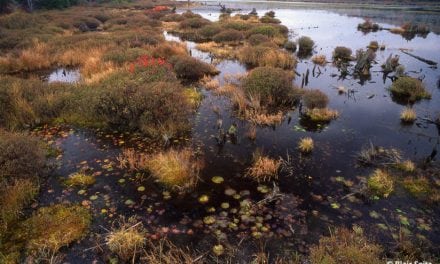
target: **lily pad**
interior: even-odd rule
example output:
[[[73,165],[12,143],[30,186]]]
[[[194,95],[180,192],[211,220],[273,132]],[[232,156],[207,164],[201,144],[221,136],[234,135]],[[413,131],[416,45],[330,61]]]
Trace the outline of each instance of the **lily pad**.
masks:
[[[220,176],[214,176],[213,178],[212,176],[212,180],[211,178],[212,182],[213,182],[217,184],[220,184],[224,182],[224,178]]]
[[[137,191],[141,192],[145,191],[145,187],[143,186],[139,186],[137,189]]]
[[[270,188],[268,186],[264,185],[259,185],[257,188],[258,191],[264,194],[269,192],[270,190]]]
[[[98,196],[97,195],[93,195],[88,198],[93,201],[93,200],[97,200],[98,198]]]
[[[203,222],[208,225],[214,224],[216,221],[216,220],[214,216],[206,216],[205,218],[204,216]]]
[[[125,205],[131,205],[135,204],[134,201],[130,200],[132,199],[128,199],[125,201]]]
[[[209,201],[209,196],[207,195],[203,195],[201,196],[200,196],[198,200],[199,200],[200,203],[205,204],[203,203],[208,203]]]
[[[220,256],[224,254],[224,247],[220,244],[218,245],[213,246],[213,252],[216,256]]]
[[[125,183],[126,180],[122,178],[118,180],[118,183],[122,184]]]
[[[229,203],[225,202],[221,204],[221,208],[226,209],[228,209],[230,207]]]
[[[231,196],[233,195],[236,194],[236,190],[232,189],[233,188],[230,188],[226,189],[224,193],[226,194],[224,195]]]
[[[86,193],[86,190],[82,189],[77,192],[79,195],[82,195]]]

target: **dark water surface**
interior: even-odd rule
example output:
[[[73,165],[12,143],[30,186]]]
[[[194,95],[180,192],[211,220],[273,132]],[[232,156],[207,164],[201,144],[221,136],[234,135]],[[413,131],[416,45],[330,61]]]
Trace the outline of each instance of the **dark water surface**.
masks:
[[[350,77],[341,80],[339,70],[330,63],[320,68],[321,74],[310,75],[308,88],[316,88],[326,93],[330,99],[329,107],[340,112],[340,118],[322,127],[310,127],[301,120],[297,110],[290,112],[291,121],[286,120],[277,127],[258,127],[255,142],[246,138],[245,133],[250,126],[248,122],[236,118],[228,99],[203,89],[204,98],[195,117],[190,142],[194,150],[203,154],[205,165],[199,186],[193,193],[182,197],[174,196],[167,200],[165,191],[149,180],[142,180],[117,168],[116,157],[122,147],[130,143],[125,135],[70,130],[53,136],[56,143],[64,152],[59,158],[55,177],[48,182],[40,201],[42,205],[62,201],[84,202],[93,209],[95,217],[92,232],[103,234],[118,215],[138,215],[144,222],[152,237],[170,236],[174,241],[202,250],[209,250],[216,241],[215,230],[223,230],[231,244],[253,231],[248,225],[229,233],[221,225],[214,228],[204,227],[200,222],[205,216],[214,215],[219,222],[232,220],[234,213],[220,208],[221,203],[228,202],[232,208],[240,208],[240,202],[246,199],[257,201],[263,198],[256,184],[242,177],[246,168],[251,164],[253,152],[257,149],[274,158],[291,156],[294,175],[282,173],[276,183],[284,197],[282,204],[273,205],[260,211],[263,217],[270,214],[272,218],[263,221],[273,231],[271,248],[293,246],[296,251],[306,243],[316,243],[319,236],[327,233],[329,226],[350,226],[358,223],[368,234],[385,243],[393,243],[393,236],[402,222],[402,217],[406,217],[409,223],[404,225],[411,233],[425,236],[433,245],[434,251],[439,255],[440,233],[440,211],[438,207],[430,207],[413,198],[399,187],[389,198],[367,203],[357,198],[351,200],[350,191],[341,184],[341,179],[351,181],[357,186],[373,169],[356,166],[356,153],[371,142],[376,145],[401,149],[404,158],[420,163],[438,147],[440,131],[432,124],[426,122],[423,118],[433,118],[440,113],[440,90],[438,86],[440,70],[399,52],[400,48],[409,49],[414,54],[440,63],[440,36],[434,33],[408,40],[386,31],[365,34],[357,30],[357,24],[363,22],[363,17],[357,16],[355,11],[333,10],[316,10],[312,8],[300,8],[278,3],[228,3],[228,7],[241,8],[246,14],[255,6],[260,16],[269,10],[274,10],[278,19],[291,30],[290,39],[295,40],[301,36],[310,36],[315,42],[315,53],[326,55],[329,61],[336,46],[346,46],[354,50],[365,48],[373,39],[386,46],[386,50],[377,52],[377,64],[373,65],[371,79],[363,81]],[[380,66],[390,54],[396,54],[410,76],[422,78],[433,99],[419,102],[414,105],[419,117],[413,126],[402,126],[399,117],[404,105],[394,102],[387,89],[391,84],[390,78],[383,79]],[[79,189],[62,189],[59,180],[82,168],[96,173],[97,183],[79,195]],[[99,251],[83,249],[96,246],[96,239],[90,236],[67,252],[67,260],[76,263],[99,258]],[[215,126],[218,116],[212,109],[217,107],[226,129],[233,123],[238,124],[238,141],[234,144],[229,142],[219,149],[214,138],[217,132]],[[246,68],[235,61],[226,60],[215,65],[222,73],[217,77],[222,84],[224,74],[246,73]],[[391,28],[399,22],[387,19],[397,15],[393,10],[375,10],[374,16],[382,27]],[[302,156],[297,149],[298,139],[309,135],[316,142],[312,155]],[[192,10],[214,21],[219,17],[219,7],[203,6]],[[314,67],[309,58],[303,58],[295,70],[301,75]],[[193,42],[187,42],[193,56],[210,62],[209,54],[197,51]],[[351,96],[338,94],[336,86],[343,86],[354,91]],[[211,201],[203,205],[198,202],[198,196],[208,194]],[[221,184],[215,184],[210,180],[214,176],[221,176],[226,180]],[[233,197],[225,194],[225,190],[231,188],[242,195]],[[420,14],[428,20],[438,21],[437,14]],[[138,145],[143,139],[139,136],[132,141]],[[248,239],[247,248],[251,248],[255,241]],[[165,33],[167,40],[180,40]],[[138,186],[146,186],[146,191],[137,191]],[[295,83],[300,86],[301,78],[296,78]],[[147,148],[147,142],[141,146]]]

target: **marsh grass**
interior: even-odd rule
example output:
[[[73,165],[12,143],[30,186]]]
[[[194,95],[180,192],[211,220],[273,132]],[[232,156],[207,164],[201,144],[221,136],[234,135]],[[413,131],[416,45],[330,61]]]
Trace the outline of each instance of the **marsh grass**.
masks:
[[[352,50],[349,48],[341,46],[339,46],[335,48],[333,52],[333,59],[337,59],[345,61],[347,61],[351,60]]]
[[[400,115],[400,118],[402,122],[411,124],[412,123],[417,119],[417,115],[416,112],[413,108],[407,107],[403,109]]]
[[[245,176],[250,178],[258,182],[263,182],[278,178],[278,173],[281,164],[281,160],[277,160],[264,156],[260,152],[256,151],[258,152],[254,153],[253,162],[251,167],[246,170]]]
[[[219,83],[218,79],[214,79],[209,76],[205,76],[205,77],[201,79],[201,84],[208,90],[215,90],[219,88],[220,87],[220,83]]]
[[[148,249],[144,250],[142,255],[141,260],[151,264],[164,264],[187,263],[205,263],[204,255],[197,256],[192,253],[188,248],[181,248],[175,245],[167,239],[161,239],[158,244],[153,243],[149,241]]]
[[[405,160],[405,161],[398,163],[396,163],[395,167],[400,170],[408,173],[412,173],[416,171],[416,167],[415,163],[410,160]]]
[[[314,108],[310,109],[306,109],[305,115],[310,121],[315,122],[330,122],[330,121],[338,118],[339,117],[339,113],[337,110],[333,110],[328,108]]]
[[[378,263],[382,262],[381,258],[382,248],[377,244],[367,239],[364,234],[363,229],[357,226],[353,226],[353,231],[345,228],[336,228],[333,232],[331,229],[330,236],[320,238],[318,245],[311,247],[310,258],[312,263],[325,263],[329,264],[344,263],[358,264],[369,263]]]
[[[309,89],[311,90],[306,90],[302,97],[305,106],[309,109],[320,108],[320,109],[324,108],[328,105],[329,99],[327,95],[321,91],[317,89]]]
[[[314,148],[314,142],[312,138],[310,137],[306,137],[301,139],[300,140],[298,144],[298,148],[302,153],[307,154],[312,152]]]
[[[298,43],[299,49],[298,47],[298,52],[304,55],[310,54],[312,51],[315,43],[314,42],[310,37],[305,36],[298,38]]]
[[[397,164],[402,161],[402,156],[400,151],[394,148],[386,148],[379,146],[375,146],[371,143],[367,146],[363,147],[361,151],[357,154],[357,158],[360,163],[367,166],[384,166],[388,165]]]
[[[381,197],[387,197],[393,192],[394,188],[394,181],[392,177],[387,171],[380,169],[376,169],[369,177],[367,181],[367,184],[368,188],[372,195],[378,196]]]
[[[247,110],[245,114],[246,118],[255,124],[259,125],[268,126],[275,126],[281,124],[284,119],[284,115],[281,111],[277,113],[273,114],[258,112]]]
[[[278,48],[274,48],[265,46],[245,46],[238,52],[237,57],[239,61],[250,66],[254,67],[258,67],[267,66],[276,67],[284,69],[292,69],[296,67],[297,61],[295,56],[285,51],[279,50]]]
[[[148,169],[153,177],[157,179],[161,183],[170,188],[175,189],[184,190],[191,189],[197,185],[200,171],[202,167],[202,163],[194,158],[190,149],[177,150],[171,149],[172,150],[151,155],[146,164]]]
[[[136,222],[134,218],[130,218],[126,220],[125,218],[121,218],[118,222],[118,227],[114,226],[111,230],[105,237],[106,244],[111,252],[117,254],[120,259],[125,262],[131,259],[133,262],[136,260],[136,256],[141,253],[146,243],[146,231],[143,226],[141,222]]]
[[[326,56],[324,55],[316,55],[312,57],[312,61],[313,63],[318,65],[323,66],[327,63]]]

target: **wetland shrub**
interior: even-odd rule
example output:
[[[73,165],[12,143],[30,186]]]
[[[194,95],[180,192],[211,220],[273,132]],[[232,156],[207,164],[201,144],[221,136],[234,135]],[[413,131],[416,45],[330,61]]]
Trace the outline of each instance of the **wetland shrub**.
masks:
[[[210,39],[222,31],[222,29],[219,25],[215,24],[209,24],[211,25],[207,25],[201,28],[200,29],[198,32],[202,37],[206,39]]]
[[[214,36],[213,39],[214,41],[219,43],[222,42],[238,42],[242,40],[243,40],[244,36],[243,36],[242,32],[233,29],[229,29],[229,30],[222,31]]]
[[[323,122],[325,123],[335,119],[338,118],[339,114],[338,110],[333,110],[326,107],[327,108],[319,108],[307,109],[305,113],[305,115],[310,121],[315,122]]]
[[[314,42],[310,37],[304,36],[300,38],[299,38],[298,42],[299,48],[299,52],[303,54],[308,54],[313,50]]]
[[[211,65],[189,56],[176,56],[171,58],[171,62],[176,73],[177,77],[188,80],[198,80],[202,78],[206,75],[214,75],[218,73],[214,66]]]
[[[244,90],[248,98],[258,98],[262,106],[263,105],[281,105],[292,104],[294,101],[294,89],[292,85],[292,77],[286,72],[281,69],[270,67],[258,67],[253,70],[243,79],[242,84]]]
[[[247,40],[249,43],[249,44],[253,46],[260,45],[260,44],[270,42],[270,38],[265,35],[261,34],[254,34],[250,36],[249,36]]]
[[[264,35],[268,37],[274,37],[277,33],[278,35],[278,31],[276,27],[269,25],[260,25],[262,26],[257,26],[253,28],[249,31],[248,35],[260,34]]]
[[[212,23],[212,22],[206,19],[202,18],[194,17],[196,18],[192,18],[186,19],[181,22],[180,23],[180,28],[183,29],[197,29]]]
[[[307,90],[303,95],[303,101],[305,106],[309,109],[320,108],[324,108],[328,105],[329,99],[327,95],[321,91],[317,89],[310,89],[312,90]]]
[[[246,31],[252,28],[252,24],[243,22],[236,21],[233,21],[229,22],[223,23],[223,27],[227,29],[231,29],[241,31]]]
[[[337,228],[327,237],[321,237],[318,245],[311,247],[310,259],[312,264],[324,263],[328,264],[347,263],[355,264],[374,263],[381,263],[382,261],[380,257],[382,250],[380,246],[368,240],[364,234],[362,228],[354,226],[352,231],[345,228]]]
[[[340,46],[339,46],[335,48],[333,52],[333,59],[338,59],[347,61],[351,59],[352,51],[351,49],[346,47]]]
[[[294,52],[296,51],[297,47],[297,46],[296,42],[292,41],[288,41],[284,44],[284,48],[289,51]]]
[[[279,24],[282,22],[279,19],[265,15],[266,16],[261,17],[260,20],[261,23],[275,24]]]
[[[390,90],[394,96],[400,99],[405,99],[411,102],[417,101],[423,99],[431,99],[431,94],[427,91],[425,87],[421,81],[415,78],[409,77],[400,77],[392,84]]]

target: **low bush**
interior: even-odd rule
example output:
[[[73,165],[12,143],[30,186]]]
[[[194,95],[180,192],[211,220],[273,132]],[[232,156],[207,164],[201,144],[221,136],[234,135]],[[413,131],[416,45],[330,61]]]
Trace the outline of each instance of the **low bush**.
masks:
[[[400,77],[392,84],[390,90],[394,96],[399,98],[408,100],[408,101],[412,102],[423,99],[431,99],[431,94],[427,91],[425,87],[421,81],[415,78],[409,77]]]
[[[227,22],[222,24],[223,27],[227,29],[231,29],[241,31],[245,31],[251,29],[252,25],[253,24],[247,23],[236,21],[230,21],[232,22]]]
[[[287,41],[284,45],[284,48],[289,51],[294,52],[296,51],[297,47],[297,46],[296,42],[291,41]]]
[[[152,155],[146,164],[153,177],[166,186],[173,189],[178,189],[182,190],[191,189],[197,184],[198,180],[199,172],[201,168],[201,164],[199,161],[195,160],[190,149],[185,149],[180,151],[174,150],[169,150],[169,151]]]
[[[203,38],[208,39],[213,39],[211,38],[222,31],[222,29],[219,25],[215,24],[209,24],[211,25],[207,25],[201,28],[200,29],[198,32]]]
[[[355,264],[372,263],[382,263],[381,256],[382,250],[380,246],[368,240],[363,233],[363,229],[354,225],[353,230],[342,228],[335,229],[328,237],[321,237],[318,245],[312,246],[310,255],[311,263],[324,263],[328,264],[347,263]]]
[[[186,19],[181,22],[180,23],[180,28],[183,29],[197,29],[207,25],[211,23],[213,23],[208,20],[203,18],[194,17],[196,18],[190,18]]]
[[[179,14],[167,14],[167,15],[162,17],[161,20],[161,21],[168,22],[180,22],[184,20],[185,18],[185,17]]]
[[[257,26],[251,29],[248,33],[248,35],[260,34],[264,35],[268,37],[274,37],[279,32],[277,28],[273,26],[267,25],[260,25],[262,26]]]
[[[291,104],[293,99],[293,94],[292,77],[283,70],[271,67],[258,67],[251,71],[242,81],[242,86],[248,98],[258,98],[262,106],[275,105],[282,105]]]
[[[329,99],[327,95],[321,91],[317,89],[310,89],[312,90],[307,90],[303,95],[303,101],[305,106],[309,109],[320,108],[324,108],[328,105]]]
[[[244,36],[243,35],[240,31],[232,29],[228,30],[222,31],[214,36],[213,39],[216,42],[238,42],[242,40],[243,40]]]
[[[173,66],[174,70],[179,78],[190,80],[198,80],[207,75],[214,75],[218,73],[214,66],[201,61],[195,58],[188,56],[176,56],[170,59]]]
[[[368,188],[372,195],[382,197],[387,197],[393,192],[394,188],[394,181],[390,174],[387,172],[381,169],[376,169],[369,177],[367,181],[367,184]]]
[[[275,24],[279,24],[282,22],[278,19],[273,17],[267,16],[266,15],[262,17],[261,16],[260,21],[262,23]]]
[[[314,46],[314,42],[310,37],[304,36],[300,38],[299,38],[298,42],[299,48],[299,52],[303,54],[308,54],[312,51]]]
[[[347,61],[351,59],[352,51],[351,49],[346,47],[340,46],[339,46],[335,48],[333,52],[333,59],[338,59],[342,60]]]
[[[254,34],[250,36],[249,36],[247,40],[248,41],[250,45],[254,46],[261,45],[259,44],[270,42],[270,38],[265,35],[261,34]]]

